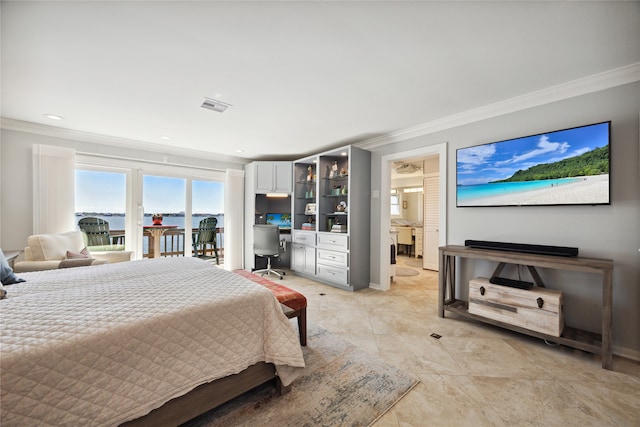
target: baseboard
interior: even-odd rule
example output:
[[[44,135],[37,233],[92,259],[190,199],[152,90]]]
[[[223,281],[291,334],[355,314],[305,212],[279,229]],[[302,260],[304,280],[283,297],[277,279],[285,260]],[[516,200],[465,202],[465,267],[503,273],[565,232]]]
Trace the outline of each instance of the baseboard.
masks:
[[[635,350],[624,347],[618,346],[613,346],[612,350],[614,355],[622,357],[638,362],[640,362],[640,350]]]
[[[380,291],[382,291],[380,284],[371,282],[369,284],[369,288]]]

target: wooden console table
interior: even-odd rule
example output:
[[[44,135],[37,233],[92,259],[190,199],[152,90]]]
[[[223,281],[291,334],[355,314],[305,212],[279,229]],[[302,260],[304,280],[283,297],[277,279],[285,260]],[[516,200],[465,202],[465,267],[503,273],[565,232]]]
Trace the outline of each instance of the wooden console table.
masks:
[[[461,316],[496,325],[501,327],[600,355],[602,356],[602,367],[611,370],[613,365],[611,328],[612,320],[612,290],[613,260],[576,257],[564,257],[472,248],[464,246],[449,245],[440,247],[438,316],[443,317],[446,310]],[[468,302],[456,298],[455,284],[456,276],[456,257],[493,261],[501,263],[525,265],[530,268],[537,267],[602,274],[602,326],[600,335],[565,326],[562,336],[556,337],[468,313]]]

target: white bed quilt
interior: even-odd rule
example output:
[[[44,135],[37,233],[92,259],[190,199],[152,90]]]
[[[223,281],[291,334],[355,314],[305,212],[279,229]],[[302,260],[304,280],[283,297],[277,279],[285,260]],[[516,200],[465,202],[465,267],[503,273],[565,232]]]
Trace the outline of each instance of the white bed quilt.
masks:
[[[20,274],[28,282],[9,286],[7,299],[0,301],[1,422],[2,426],[46,425],[67,426],[115,425],[140,416],[203,383],[239,372],[260,361],[274,363],[285,386],[294,379],[304,362],[296,331],[290,321],[283,315],[278,302],[269,290],[237,275],[192,258],[165,258],[124,263]]]

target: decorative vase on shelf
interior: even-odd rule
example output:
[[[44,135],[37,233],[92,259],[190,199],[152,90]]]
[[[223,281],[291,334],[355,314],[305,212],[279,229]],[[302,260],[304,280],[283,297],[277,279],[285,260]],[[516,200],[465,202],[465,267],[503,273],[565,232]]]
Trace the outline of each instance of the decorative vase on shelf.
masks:
[[[152,217],[153,225],[162,225],[163,216],[160,214],[154,214]]]

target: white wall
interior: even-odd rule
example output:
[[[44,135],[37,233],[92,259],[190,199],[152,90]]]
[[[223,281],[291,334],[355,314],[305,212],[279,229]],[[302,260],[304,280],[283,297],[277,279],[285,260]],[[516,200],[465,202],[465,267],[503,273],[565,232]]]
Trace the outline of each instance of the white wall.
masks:
[[[75,148],[78,152],[150,162],[155,162],[152,166],[157,170],[174,165],[218,170],[235,169],[242,170],[245,164],[211,160],[210,156],[189,157],[163,152],[161,146],[156,150],[152,151],[112,146],[78,140],[67,139],[14,130],[2,129],[0,135],[0,244],[3,249],[20,249],[24,247],[28,236],[33,234],[33,191],[32,144],[42,144]]]
[[[581,256],[614,259],[614,297],[613,331],[614,351],[636,358],[640,357],[640,220],[639,139],[640,82],[618,87],[426,135],[374,149],[372,157],[372,190],[381,190],[381,156],[447,142],[448,170],[441,175],[447,178],[447,244],[463,245],[466,239],[484,240],[578,247]],[[612,121],[611,155],[612,159],[611,173],[612,193],[610,206],[579,206],[455,208],[455,153],[459,148],[608,120]],[[593,331],[600,331],[601,278],[594,275],[572,273],[560,274],[548,270],[541,273],[550,286],[565,291],[566,322],[571,326]],[[379,283],[378,259],[380,240],[380,199],[372,199],[372,237],[371,282]],[[458,281],[468,281],[472,275],[490,274],[495,266],[477,262],[475,271],[458,275]]]

